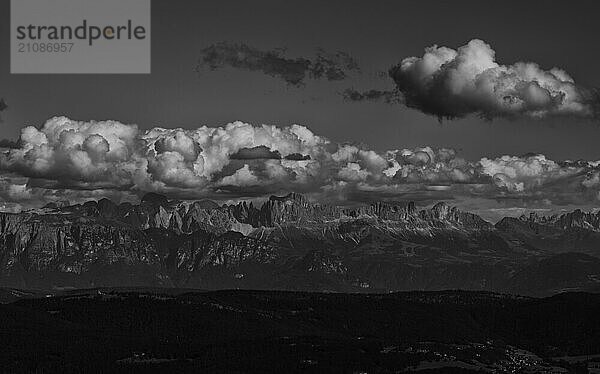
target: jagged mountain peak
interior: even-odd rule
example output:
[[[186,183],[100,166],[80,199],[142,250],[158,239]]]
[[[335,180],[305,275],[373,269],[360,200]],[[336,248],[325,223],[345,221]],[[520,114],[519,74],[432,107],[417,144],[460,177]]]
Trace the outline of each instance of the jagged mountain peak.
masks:
[[[484,228],[492,226],[475,214],[465,212],[444,202],[440,202],[428,209],[417,211],[414,201],[375,201],[369,204],[354,208],[349,208],[312,202],[302,194],[293,192],[282,196],[271,196],[259,207],[255,207],[252,202],[242,201],[237,204],[220,206],[217,202],[207,199],[191,202],[182,202],[170,200],[166,196],[152,192],[144,195],[139,205],[128,203],[118,205],[106,198],[72,206],[52,208],[67,213],[78,214],[88,217],[97,217],[119,221],[138,227],[158,227],[171,228],[175,227],[179,230],[184,230],[184,225],[189,229],[197,226],[199,220],[206,220],[210,215],[215,222],[221,222],[227,226],[241,224],[249,225],[256,228],[290,224],[292,225],[319,224],[340,219],[371,218],[388,221],[438,226],[443,225],[463,226],[467,228]],[[189,222],[190,217],[194,217],[195,223]],[[207,213],[213,210],[221,213]]]
[[[140,204],[123,203],[118,205],[106,198],[62,208],[17,214],[0,212],[0,254],[5,262],[0,268],[6,278],[19,281],[25,272],[67,273],[83,282],[91,276],[106,282],[121,282],[108,277],[102,279],[106,267],[127,281],[130,273],[141,277],[148,272],[161,284],[235,287],[239,284],[255,287],[270,285],[308,289],[392,290],[402,288],[449,288],[503,289],[511,281],[510,276],[534,259],[568,250],[584,251],[593,256],[597,251],[600,235],[596,229],[599,215],[578,211],[547,219],[548,223],[536,224],[517,218],[504,219],[495,227],[478,216],[444,202],[417,211],[413,202],[377,201],[353,209],[310,202],[301,194],[295,193],[269,199],[258,207],[248,201],[220,206],[214,201],[181,202],[156,194],[148,194]],[[596,264],[577,280],[578,288],[596,284]],[[533,220],[542,222],[546,218],[531,216]],[[32,274],[28,281],[39,282]],[[120,268],[132,263],[135,268]],[[148,278],[140,278],[139,282],[149,282]]]
[[[58,209],[66,207],[71,205],[69,201],[67,200],[61,200],[63,201],[59,201],[51,202],[43,206],[43,209]]]
[[[431,209],[432,213],[435,214],[436,218],[441,219],[446,219],[451,210],[457,208],[451,207],[446,203],[444,202],[437,202]]]
[[[119,211],[119,207],[112,201],[111,200],[106,198],[101,198],[97,203],[97,208],[100,215],[104,217],[113,217],[117,215]]]
[[[289,202],[301,204],[307,204],[309,203],[307,198],[303,195],[299,193],[291,192],[284,196],[279,196],[273,195],[269,197],[269,201],[282,202]]]
[[[428,221],[435,225],[436,222],[443,222],[462,225],[462,227],[472,229],[490,229],[494,226],[476,214],[462,211],[457,206],[451,206],[444,202],[439,202],[429,209],[420,211],[419,215],[421,219]]]
[[[220,205],[214,201],[206,199],[196,201],[193,203],[197,208],[202,209],[210,210],[215,209],[219,209]]]

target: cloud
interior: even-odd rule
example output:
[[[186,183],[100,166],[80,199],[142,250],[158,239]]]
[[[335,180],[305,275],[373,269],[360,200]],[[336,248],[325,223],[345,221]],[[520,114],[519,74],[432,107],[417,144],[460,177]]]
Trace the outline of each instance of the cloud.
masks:
[[[13,140],[7,139],[0,139],[0,148],[19,148],[19,146],[18,142]]]
[[[306,161],[311,159],[310,155],[303,155],[299,153],[293,153],[286,156],[285,157],[286,160],[297,161]]]
[[[307,78],[316,79],[323,79],[331,81],[339,81],[347,78],[349,72],[359,70],[358,65],[354,59],[346,53],[342,52],[332,53],[327,53],[322,50],[318,50],[315,57],[311,59],[305,58],[288,58],[284,56],[286,50],[280,49],[265,51],[240,43],[219,42],[203,49],[196,70],[201,71],[206,69],[215,70],[227,67],[252,71],[257,71],[272,77],[280,79],[291,85],[298,86],[304,84]]]
[[[386,91],[373,89],[364,91],[360,91],[352,89],[347,89],[342,92],[342,97],[347,101],[361,102],[364,101],[383,102],[387,104],[399,103],[403,100],[400,94],[397,90]]]
[[[246,187],[260,184],[258,177],[253,173],[249,166],[250,165],[245,164],[242,168],[236,170],[234,174],[226,176],[221,180],[221,184],[227,186]]]
[[[314,60],[311,63],[309,73],[310,76],[315,79],[325,79],[331,81],[337,81],[347,79],[349,72],[354,71],[358,72],[360,70],[358,64],[355,59],[345,52],[328,53],[321,49],[319,49]]]
[[[4,209],[13,210],[64,200],[78,202],[105,195],[120,201],[135,201],[139,195],[148,192],[162,193],[174,198],[228,200],[247,197],[265,197],[271,194],[294,191],[308,194],[316,200],[345,204],[383,199],[427,202],[452,199],[469,206],[472,201],[485,202],[496,209],[523,207],[594,206],[600,199],[600,161],[553,161],[539,154],[465,160],[453,149],[428,147],[406,148],[378,151],[359,144],[336,144],[300,125],[282,127],[235,122],[219,127],[204,126],[194,129],[168,129],[158,127],[146,130],[116,121],[75,121],[65,117],[54,117],[39,128],[29,126],[22,129],[19,141],[0,151],[0,201]]]
[[[55,184],[45,184],[40,181],[33,181],[27,178],[15,176],[0,175],[0,211],[16,212],[33,207],[42,207],[48,203],[55,202],[68,201],[74,203],[79,203],[91,200],[98,200],[102,198],[108,198],[118,203],[127,201],[132,202],[136,202],[140,199],[134,194],[127,190],[103,189],[82,190],[68,188],[71,186],[59,186]]]
[[[404,97],[404,102],[407,106],[441,118],[458,118],[473,114],[489,119],[500,117],[514,118],[519,117],[540,118],[552,116],[573,116],[585,118],[598,118],[600,98],[598,91],[578,85],[568,73],[556,67],[549,70],[542,69],[538,64],[531,62],[517,62],[511,65],[502,65],[497,62],[495,52],[490,45],[481,40],[475,39],[455,50],[447,47],[433,46],[426,48],[423,56],[406,58],[390,69],[389,74]]]
[[[193,130],[154,128],[144,132],[134,125],[128,125],[115,121],[74,121],[62,116],[49,119],[40,129],[30,126],[23,128],[18,142],[0,154],[0,173],[20,176],[28,179],[28,184],[34,184],[49,189],[93,190],[102,189],[122,190],[132,188],[135,192],[154,191],[187,196],[208,194],[215,187],[230,183],[248,184],[248,176],[256,173],[262,177],[259,184],[266,185],[286,181],[299,184],[309,183],[316,173],[325,173],[315,160],[326,158],[329,141],[314,134],[305,127],[296,125],[283,128],[265,125],[258,126],[237,122],[214,128],[202,127]],[[240,160],[253,161],[245,169],[236,173],[235,163]],[[297,159],[296,155],[303,155],[302,159]]]
[[[0,113],[4,111],[8,108],[8,105],[6,103],[4,98],[0,98]],[[4,122],[3,121],[2,117],[0,115],[0,123]]]
[[[267,147],[262,145],[254,147],[250,148],[242,148],[235,153],[230,156],[230,159],[244,160],[261,159],[281,159],[281,156],[278,151],[272,151]]]
[[[538,154],[533,154],[519,157],[515,156],[504,156],[494,159],[484,158],[480,160],[481,172],[493,178],[494,184],[507,190],[513,192],[522,192],[536,189],[555,181],[574,177],[587,168],[568,164],[560,164],[554,161],[547,159],[544,155]]]
[[[489,178],[482,174],[477,163],[469,162],[457,156],[456,152],[452,149],[443,148],[435,150],[430,147],[421,147],[412,150],[408,149],[392,152],[394,158],[392,162],[393,167],[388,170],[393,171],[393,178],[398,181],[405,183],[425,183],[436,186],[455,184],[470,184],[487,183]]]

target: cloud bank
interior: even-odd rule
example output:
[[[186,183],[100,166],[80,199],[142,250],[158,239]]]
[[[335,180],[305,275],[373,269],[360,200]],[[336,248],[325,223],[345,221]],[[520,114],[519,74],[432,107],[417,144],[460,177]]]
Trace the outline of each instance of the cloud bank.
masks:
[[[226,67],[261,72],[269,76],[280,79],[291,85],[299,86],[305,83],[306,79],[324,79],[330,81],[345,80],[350,72],[359,70],[357,62],[345,52],[339,52],[331,54],[318,50],[314,58],[286,58],[283,49],[265,51],[243,44],[221,42],[202,49],[200,58],[196,71],[209,70],[218,70]]]
[[[589,207],[597,204],[600,198],[600,161],[553,161],[540,154],[464,160],[454,149],[426,147],[377,151],[361,145],[335,143],[300,125],[282,127],[235,122],[219,127],[200,127],[196,129],[177,129],[155,128],[146,130],[116,121],[75,121],[62,116],[49,119],[41,128],[29,126],[22,129],[19,141],[0,152],[0,209],[11,210],[43,205],[48,202],[66,200],[74,202],[106,196],[117,200],[136,200],[145,192],[165,193],[172,198],[189,199],[211,198],[221,200],[265,196],[293,191],[309,194],[313,199],[350,205],[360,202],[382,199],[420,201],[424,203],[437,200],[485,201],[489,205],[546,207],[577,206]]]
[[[578,85],[568,73],[556,67],[546,71],[534,62],[517,62],[511,65],[503,65],[497,62],[495,52],[490,45],[479,39],[475,39],[455,50],[447,47],[440,47],[436,45],[426,48],[423,56],[406,58],[390,69],[389,74],[404,97],[404,102],[407,106],[441,118],[458,118],[473,114],[489,119],[500,117],[514,118],[519,117],[541,118],[551,116],[571,116],[599,119],[600,97],[598,91]]]

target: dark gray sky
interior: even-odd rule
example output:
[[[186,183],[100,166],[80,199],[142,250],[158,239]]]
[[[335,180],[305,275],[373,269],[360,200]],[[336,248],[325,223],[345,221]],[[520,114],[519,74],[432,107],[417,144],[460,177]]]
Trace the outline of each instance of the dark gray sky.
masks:
[[[402,106],[379,103],[356,103],[343,101],[339,93],[347,88],[391,88],[390,81],[377,75],[406,56],[422,56],[424,47],[436,44],[457,48],[474,38],[483,39],[495,49],[497,62],[508,64],[518,61],[535,61],[547,70],[556,66],[568,71],[579,84],[600,86],[597,1],[527,1],[484,2],[480,1],[310,1],[294,2],[272,1],[152,1],[152,75],[9,75],[9,0],[0,0],[0,61],[0,96],[6,98],[9,108],[3,115],[1,137],[16,138],[24,124],[40,125],[51,116],[62,115],[81,120],[115,119],[147,128],[159,125],[166,127],[196,127],[201,124],[220,125],[234,120],[282,125],[300,123],[335,141],[361,141],[381,150],[425,145],[455,147],[466,158],[540,152],[554,159],[600,159],[600,128],[596,122],[566,118],[537,120],[496,120],[489,122],[473,117],[439,124],[436,118]],[[309,56],[319,47],[329,51],[345,51],[355,57],[362,69],[363,76],[338,82],[309,81],[300,89],[260,73],[229,69],[198,74],[194,70],[201,48],[219,41],[240,42],[265,50],[286,46],[289,57]]]

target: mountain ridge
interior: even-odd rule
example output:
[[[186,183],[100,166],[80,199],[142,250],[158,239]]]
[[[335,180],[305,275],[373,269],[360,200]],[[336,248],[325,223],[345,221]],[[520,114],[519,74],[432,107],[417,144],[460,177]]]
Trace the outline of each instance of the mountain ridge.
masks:
[[[413,290],[435,290],[451,288],[502,292],[507,291],[533,295],[549,295],[561,289],[593,290],[600,284],[600,262],[595,261],[600,253],[600,215],[577,211],[562,216],[506,218],[493,225],[477,215],[440,202],[427,209],[418,210],[413,202],[378,202],[352,209],[310,202],[304,195],[292,193],[284,196],[272,196],[259,207],[247,202],[220,205],[208,200],[190,202],[173,200],[159,194],[147,194],[138,205],[122,203],[118,205],[107,199],[72,205],[56,204],[20,213],[0,213],[0,286],[26,288],[31,287],[148,286],[218,288],[242,288],[358,292],[380,292]],[[556,268],[553,256],[564,256],[570,279],[539,281],[539,277],[549,273],[545,267]],[[533,271],[531,278],[522,276],[528,269]],[[580,256],[588,256],[591,260],[584,264]]]

